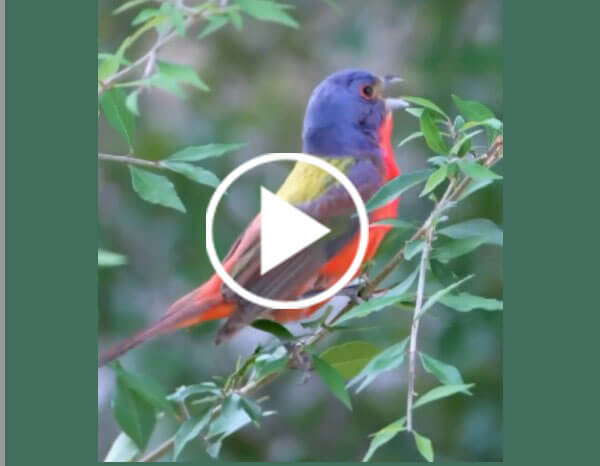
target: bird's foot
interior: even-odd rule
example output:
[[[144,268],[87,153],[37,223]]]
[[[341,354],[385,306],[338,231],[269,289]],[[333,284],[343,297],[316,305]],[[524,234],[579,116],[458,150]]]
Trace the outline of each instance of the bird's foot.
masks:
[[[301,382],[303,384],[307,382],[310,377],[310,373],[312,369],[312,359],[309,353],[304,349],[304,345],[299,342],[285,342],[284,345],[290,355],[290,359],[287,366],[292,369],[296,369],[302,371],[303,375]]]

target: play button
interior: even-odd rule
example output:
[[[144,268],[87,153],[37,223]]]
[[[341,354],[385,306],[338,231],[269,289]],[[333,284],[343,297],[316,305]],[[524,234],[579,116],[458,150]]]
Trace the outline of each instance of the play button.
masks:
[[[242,298],[266,309],[303,309],[320,304],[336,295],[357,275],[366,252],[369,236],[369,221],[367,211],[360,194],[350,179],[338,169],[325,160],[312,155],[295,153],[264,154],[251,159],[236,168],[223,179],[211,198],[206,211],[206,251],[211,264],[226,286]],[[267,296],[261,296],[242,286],[231,276],[219,259],[214,242],[214,218],[218,204],[229,188],[239,177],[248,171],[265,164],[286,161],[298,162],[313,165],[330,174],[348,193],[356,209],[360,225],[358,246],[353,260],[350,266],[338,280],[330,287],[317,293],[291,300],[280,300]],[[326,235],[329,229],[271,192],[261,187],[260,245],[261,249],[261,275],[267,272]]]
[[[330,229],[326,227],[295,207],[280,198],[265,188],[261,186],[261,275],[266,273],[300,251],[309,246],[329,233]]]

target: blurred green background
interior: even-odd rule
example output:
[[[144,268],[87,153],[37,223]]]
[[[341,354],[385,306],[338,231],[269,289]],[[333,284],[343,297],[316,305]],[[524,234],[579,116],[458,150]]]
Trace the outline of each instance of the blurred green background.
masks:
[[[163,48],[159,58],[193,66],[212,89],[208,93],[186,88],[187,100],[155,89],[141,93],[134,145],[136,156],[158,160],[184,147],[214,142],[246,142],[245,148],[204,164],[222,178],[234,167],[256,155],[271,152],[300,152],[303,112],[312,88],[328,74],[341,68],[361,67],[379,74],[397,73],[406,81],[397,87],[398,94],[424,96],[452,111],[451,94],[484,102],[502,119],[502,53],[501,2],[497,0],[412,0],[340,1],[338,9],[318,0],[291,1],[297,8],[291,12],[302,26],[298,30],[247,19],[242,32],[229,26],[199,42],[194,33]],[[127,167],[103,162],[98,169],[99,246],[128,256],[127,266],[99,269],[99,347],[104,348],[156,319],[172,301],[213,274],[205,252],[205,211],[212,189],[169,174],[189,213],[185,214],[144,202],[132,191]],[[315,376],[303,383],[301,374],[286,374],[262,393],[270,396],[264,407],[278,411],[257,428],[250,425],[224,442],[221,459],[245,461],[339,461],[360,460],[368,445],[368,435],[404,414],[406,391],[404,370],[383,374],[368,389],[353,398],[354,412],[349,412]],[[422,322],[419,345],[424,351],[459,368],[466,382],[476,383],[472,397],[455,396],[418,410],[415,427],[433,441],[437,460],[502,461],[502,314],[479,311],[462,314],[439,306]],[[156,339],[121,359],[128,369],[156,377],[169,392],[179,385],[204,381],[215,375],[229,375],[239,355],[247,355],[266,335],[250,329],[219,348],[213,345],[216,322]],[[246,178],[220,207],[215,229],[220,250],[227,248],[250,213],[258,209],[257,183],[282,177],[281,166]],[[495,246],[483,246],[474,253],[450,263],[458,275],[477,274],[464,289],[486,297],[502,297],[502,251]],[[410,315],[389,309],[364,321],[368,329],[328,337],[323,346],[358,337],[387,346],[409,333]],[[98,457],[102,459],[118,432],[110,406],[115,381],[109,368],[98,371]],[[120,1],[99,1],[99,52],[112,52],[131,31],[130,24],[138,9],[116,16],[111,13]],[[502,185],[497,183],[473,196],[451,215],[454,221],[483,216],[502,226]],[[402,434],[377,452],[375,461],[421,460],[410,437]],[[404,173],[423,168],[430,154],[421,140],[396,149],[396,158]],[[421,221],[431,206],[413,190],[403,197],[399,214],[403,219]],[[102,118],[99,125],[99,148],[103,153],[126,154],[128,148]],[[394,143],[418,129],[418,120],[406,113],[396,116]],[[437,383],[432,377],[420,370],[416,388],[420,394]],[[397,235],[385,241],[381,259],[398,249],[403,239]],[[129,56],[136,56],[151,45],[142,39]],[[158,431],[154,442],[166,437]]]

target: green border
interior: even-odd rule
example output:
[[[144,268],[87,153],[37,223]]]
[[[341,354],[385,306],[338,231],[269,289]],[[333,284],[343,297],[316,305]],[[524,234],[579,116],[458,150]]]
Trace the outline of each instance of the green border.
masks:
[[[96,355],[96,260],[96,80],[97,8],[96,2],[11,2],[6,7],[7,64],[6,216],[7,223],[6,368],[7,464],[83,465],[96,463]],[[597,268],[592,260],[593,248],[597,249],[597,229],[574,229],[588,213],[598,211],[597,205],[584,206],[585,199],[566,199],[568,192],[585,194],[582,188],[597,186],[598,156],[594,143],[597,132],[597,74],[586,70],[584,65],[597,61],[597,12],[579,11],[576,3],[508,2],[504,11],[508,134],[504,166],[506,177],[505,201],[507,238],[506,261],[505,368],[505,462],[581,463],[576,459],[593,459],[597,424],[587,425],[584,416],[591,411],[597,385],[581,380],[587,369],[598,367],[582,358],[596,356],[597,326],[581,322],[579,316],[593,314],[597,321]],[[576,282],[572,293],[560,297],[568,282]],[[573,136],[567,144],[556,136],[567,133]],[[590,189],[588,202],[596,203],[597,193]],[[584,306],[586,291],[592,305]],[[578,351],[574,357],[567,354],[568,349]],[[586,110],[579,107],[587,101],[591,104]],[[580,268],[589,261],[591,270]],[[567,78],[577,81],[568,87]]]
[[[6,464],[91,464],[97,457],[96,351],[97,331],[96,262],[97,237],[96,92],[97,4],[89,1],[47,2],[6,1],[6,105],[7,109],[6,176],[6,270],[6,345],[7,353],[6,376]]]

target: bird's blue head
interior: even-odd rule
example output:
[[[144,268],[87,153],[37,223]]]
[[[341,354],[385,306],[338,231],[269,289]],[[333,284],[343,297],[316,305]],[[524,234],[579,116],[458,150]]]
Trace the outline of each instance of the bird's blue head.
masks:
[[[370,155],[379,154],[380,148],[379,131],[389,110],[403,107],[405,103],[399,99],[384,99],[383,92],[386,83],[400,79],[393,76],[381,78],[370,72],[358,69],[350,69],[336,72],[325,79],[315,88],[308,103],[303,126],[303,152],[315,155],[331,156]]]

